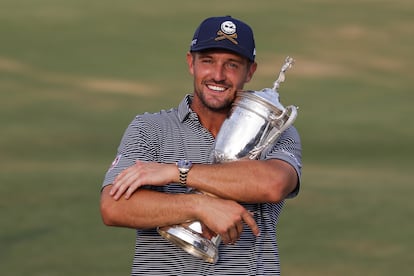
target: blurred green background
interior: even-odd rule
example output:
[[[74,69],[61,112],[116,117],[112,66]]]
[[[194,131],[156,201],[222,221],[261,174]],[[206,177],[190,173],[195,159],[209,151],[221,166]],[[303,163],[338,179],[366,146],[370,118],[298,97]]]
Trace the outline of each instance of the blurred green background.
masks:
[[[304,168],[301,193],[298,198],[288,201],[279,225],[279,235],[283,275],[412,275],[414,221],[413,186],[413,111],[414,5],[411,0],[287,1],[240,1],[94,0],[0,0],[0,264],[2,275],[129,275],[135,236],[134,230],[104,227],[99,212],[99,193],[104,174],[114,156],[123,131],[135,114],[173,107],[192,89],[192,80],[185,65],[185,55],[195,28],[205,17],[230,14],[250,23],[255,31],[259,68],[248,89],[271,87],[286,56],[291,55],[297,60],[280,90],[283,105],[295,104],[301,108],[296,124],[302,136]]]

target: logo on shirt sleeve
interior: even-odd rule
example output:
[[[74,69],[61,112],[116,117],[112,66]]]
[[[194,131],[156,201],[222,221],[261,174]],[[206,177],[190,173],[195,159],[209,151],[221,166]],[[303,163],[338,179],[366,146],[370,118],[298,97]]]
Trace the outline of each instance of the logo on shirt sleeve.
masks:
[[[120,154],[118,154],[113,161],[109,169],[110,170],[111,170],[118,164],[120,160],[122,155]]]

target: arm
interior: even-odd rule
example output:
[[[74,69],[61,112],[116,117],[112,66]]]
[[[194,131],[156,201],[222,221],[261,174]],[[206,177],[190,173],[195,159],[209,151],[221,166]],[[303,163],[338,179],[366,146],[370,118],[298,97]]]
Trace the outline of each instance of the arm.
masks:
[[[105,224],[109,226],[118,226],[134,228],[154,228],[160,226],[177,224],[188,221],[198,220],[202,222],[214,233],[220,234],[224,243],[232,243],[237,241],[243,229],[243,221],[252,229],[254,234],[258,235],[259,231],[258,227],[252,215],[244,208],[239,204],[232,200],[227,200],[208,196],[200,194],[169,194],[143,189],[139,189],[132,195],[130,199],[121,198],[117,201],[110,195],[111,185],[108,185],[102,190],[100,207],[102,218]]]
[[[188,186],[217,196],[221,198],[230,199],[240,202],[258,203],[261,202],[278,202],[284,199],[288,194],[294,190],[298,182],[298,177],[294,168],[287,162],[275,159],[268,160],[244,160],[236,161],[220,164],[208,164],[210,165],[198,164],[194,165],[188,174],[187,183]],[[144,185],[157,185],[161,186],[174,182],[179,182],[179,176],[177,168],[174,164],[164,164],[152,162],[143,162],[137,161],[135,165],[125,170],[115,179],[114,184],[109,193],[112,196],[117,200],[125,193],[126,200],[140,187]]]
[[[103,221],[107,226],[117,226],[143,229],[166,225],[177,224],[189,220],[193,220],[197,218],[194,206],[197,206],[197,195],[191,194],[167,194],[145,189],[141,189],[133,194],[129,200],[122,198],[116,200],[109,194],[113,185],[108,185],[102,190],[101,195],[100,209]]]
[[[222,164],[204,165],[194,165],[188,175],[187,182],[188,186],[216,195],[222,198],[232,199],[241,202],[255,203],[268,202],[278,202],[282,200],[295,189],[298,183],[298,176],[295,169],[287,162],[275,159],[268,160],[241,160]]]

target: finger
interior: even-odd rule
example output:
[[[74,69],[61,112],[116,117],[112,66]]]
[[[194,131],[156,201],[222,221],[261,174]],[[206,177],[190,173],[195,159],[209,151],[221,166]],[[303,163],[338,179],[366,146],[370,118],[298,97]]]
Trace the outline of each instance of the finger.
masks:
[[[237,229],[237,227],[236,225],[232,227],[228,229],[228,230],[225,234],[225,243],[228,244],[233,244],[237,241],[239,237],[239,233]]]
[[[231,244],[232,242],[231,240],[229,231],[220,235],[224,244]]]
[[[229,237],[229,242],[230,244],[234,244],[235,242],[236,241],[237,241],[238,234],[235,228],[236,227],[233,227],[228,231],[229,235],[228,233]]]
[[[137,176],[129,172],[127,174],[123,175],[123,176],[117,183],[116,181],[117,188],[114,195],[113,196],[115,200],[118,200],[127,190],[130,186],[134,184],[137,179]],[[130,193],[131,196],[132,192],[132,190]]]
[[[232,232],[231,240],[231,244],[236,244],[239,239],[241,235],[242,234],[238,231],[237,226],[233,228],[231,234]]]
[[[237,240],[240,238],[241,234],[243,231],[243,224],[242,220],[240,221],[236,224],[236,230],[238,234]]]
[[[246,212],[247,213],[244,213],[242,217],[244,222],[245,222],[256,236],[260,235],[260,230],[254,218],[250,213]]]
[[[202,227],[202,236],[208,239],[210,239],[217,235],[216,233],[215,233],[210,229],[203,223],[201,223]]]
[[[116,192],[113,196],[114,199],[117,200],[120,198],[127,188],[127,186],[121,184],[118,188]]]
[[[119,187],[115,186],[115,184],[113,184],[110,190],[109,195],[112,196],[115,194],[118,188]]]
[[[129,199],[132,195],[141,185],[138,185],[140,184],[136,182],[129,186],[130,187],[126,190],[125,195],[125,199]]]
[[[128,167],[130,168],[127,168],[120,172],[116,178],[115,177],[114,183],[118,182],[124,178],[126,174],[127,175],[130,172],[132,167]]]
[[[121,186],[122,186],[122,182],[114,182],[114,183],[110,191],[110,195],[115,198],[117,193],[118,193]]]
[[[120,182],[121,177],[120,179],[120,177],[122,173],[120,173],[115,179],[112,186],[109,194],[112,196],[114,196],[114,195],[117,191],[118,190],[121,183]]]
[[[114,179],[113,185],[110,191],[110,195],[113,196],[115,195],[118,190],[121,185],[122,187],[123,182],[127,176],[129,172],[129,168],[124,170]]]

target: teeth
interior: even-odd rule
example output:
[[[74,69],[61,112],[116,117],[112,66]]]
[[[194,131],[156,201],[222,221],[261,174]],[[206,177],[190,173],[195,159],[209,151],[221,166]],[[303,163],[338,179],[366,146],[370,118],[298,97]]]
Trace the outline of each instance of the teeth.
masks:
[[[225,90],[225,88],[217,86],[211,85],[209,85],[208,88],[215,91],[221,92]]]

